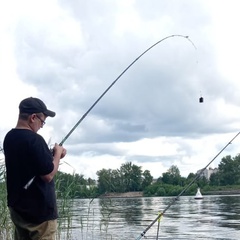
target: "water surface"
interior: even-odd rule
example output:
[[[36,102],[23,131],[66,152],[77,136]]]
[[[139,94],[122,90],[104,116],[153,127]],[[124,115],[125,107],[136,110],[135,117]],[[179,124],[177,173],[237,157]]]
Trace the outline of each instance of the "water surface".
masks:
[[[69,212],[70,217],[60,219],[62,225],[66,224],[66,231],[61,231],[61,239],[83,240],[87,239],[91,240],[110,239],[126,240],[133,239],[199,239],[240,240],[240,195],[234,195],[230,196],[206,196],[201,200],[195,200],[193,196],[186,196],[182,197],[169,208],[159,222],[157,221],[146,233],[144,237],[140,238],[141,234],[157,217],[159,212],[164,210],[171,202],[172,198],[166,197],[132,198],[93,199],[93,201],[86,199],[74,200],[73,205]]]

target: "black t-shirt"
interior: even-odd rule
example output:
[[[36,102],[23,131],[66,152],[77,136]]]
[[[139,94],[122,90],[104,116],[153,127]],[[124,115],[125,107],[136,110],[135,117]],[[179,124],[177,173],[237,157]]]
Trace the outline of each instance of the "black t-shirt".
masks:
[[[52,154],[42,136],[30,130],[24,129],[11,129],[5,137],[3,145],[4,149],[7,179],[8,205],[16,211],[26,220],[35,223],[40,223],[49,220],[56,219],[58,216],[57,211],[55,191],[54,181],[53,180],[49,183],[42,180],[39,176],[50,174],[54,168]],[[26,189],[23,187],[34,177],[35,177],[30,186]]]

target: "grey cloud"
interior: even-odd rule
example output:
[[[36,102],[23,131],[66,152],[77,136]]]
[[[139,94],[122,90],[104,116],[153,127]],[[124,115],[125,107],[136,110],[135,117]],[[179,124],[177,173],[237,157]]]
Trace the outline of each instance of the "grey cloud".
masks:
[[[233,129],[224,113],[215,114],[215,101],[221,96],[231,102],[235,101],[236,97],[231,96],[232,88],[223,77],[218,76],[215,61],[213,47],[205,35],[205,30],[210,19],[198,1],[195,5],[190,1],[183,1],[183,4],[178,4],[174,1],[155,1],[151,2],[141,1],[135,1],[136,11],[143,21],[156,21],[161,25],[167,15],[170,23],[164,27],[170,30],[152,37],[143,34],[141,38],[132,32],[120,37],[116,33],[115,22],[118,11],[117,3],[106,1],[94,1],[94,8],[92,1],[60,1],[60,3],[79,24],[79,30],[84,41],[78,45],[63,39],[64,43],[60,45],[51,39],[50,33],[54,34],[54,25],[46,26],[45,23],[36,25],[37,29],[33,28],[34,22],[29,25],[27,19],[22,19],[17,26],[16,35],[16,51],[18,71],[23,81],[36,86],[43,97],[50,100],[50,105],[57,110],[57,117],[51,121],[54,125],[58,139],[62,139],[80,118],[103,92],[130,63],[152,44],[157,41],[156,36],[163,38],[174,33],[187,34],[197,47],[197,52],[186,39],[176,37],[163,42],[150,51],[132,66],[94,108],[69,138],[67,144],[89,143],[90,145],[80,147],[72,150],[76,154],[86,151],[90,151],[94,154],[101,154],[107,152],[114,154],[123,154],[115,150],[111,153],[111,147],[107,147],[93,143],[130,142],[149,137],[166,136],[196,137],[209,134],[226,132]],[[197,103],[201,91],[206,101],[202,104]],[[161,157],[151,161],[172,161]]]

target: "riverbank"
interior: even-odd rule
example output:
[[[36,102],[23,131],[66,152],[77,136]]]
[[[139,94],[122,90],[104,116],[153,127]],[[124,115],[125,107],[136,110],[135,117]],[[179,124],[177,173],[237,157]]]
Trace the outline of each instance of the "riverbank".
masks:
[[[130,198],[139,197],[143,197],[143,192],[126,192],[122,193],[107,193],[100,196],[100,198]]]
[[[204,195],[236,195],[240,194],[240,189],[238,190],[228,190],[214,191],[209,191],[204,193]]]
[[[127,198],[144,197],[143,192],[139,191],[140,192],[133,192],[115,193],[109,193],[103,194],[98,198]],[[228,190],[214,191],[202,192],[203,195],[240,195],[240,189],[235,189],[237,190]]]

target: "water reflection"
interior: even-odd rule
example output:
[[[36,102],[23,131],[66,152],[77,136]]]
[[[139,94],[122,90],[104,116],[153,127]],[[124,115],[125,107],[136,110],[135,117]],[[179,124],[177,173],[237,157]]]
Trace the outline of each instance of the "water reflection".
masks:
[[[221,226],[230,228],[234,228],[240,230],[240,203],[239,205],[240,200],[240,196],[224,196],[216,199],[216,202],[218,202],[219,208],[219,213],[218,215],[224,220],[221,222]]]
[[[131,239],[136,239],[149,225],[158,215],[160,211],[163,211],[171,202],[173,198],[150,197],[152,198],[123,198],[101,199],[94,199],[91,204],[89,199],[79,200],[75,200],[71,209],[71,223],[67,223],[71,231],[71,236],[65,239],[89,239],[93,240],[106,239],[116,239],[120,240]],[[159,239],[208,239],[231,240],[239,239],[240,235],[240,196],[206,196],[201,200],[196,200],[192,197],[182,197],[171,206],[166,213],[160,223],[159,235]],[[147,239],[156,239],[158,228],[156,223],[147,231],[146,235]]]
[[[141,220],[143,215],[143,211],[142,207],[143,203],[143,199],[142,198],[134,199],[128,198],[130,199],[125,198],[127,199],[122,199],[121,204],[122,205],[118,208],[118,212],[120,215],[120,217],[124,218],[124,219],[126,222],[126,224],[134,225],[139,224],[139,223]],[[122,210],[122,206],[125,206],[125,210],[123,212]]]

